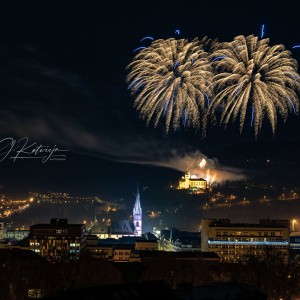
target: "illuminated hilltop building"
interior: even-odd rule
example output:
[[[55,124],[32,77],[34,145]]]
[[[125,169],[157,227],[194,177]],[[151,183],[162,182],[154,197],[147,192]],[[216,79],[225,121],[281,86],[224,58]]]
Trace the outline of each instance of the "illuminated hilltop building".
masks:
[[[193,176],[191,176],[189,171],[186,171],[185,175],[179,182],[178,190],[179,189],[184,189],[199,190],[197,191],[202,190],[204,191],[207,187],[207,182],[205,179],[201,178],[193,178]]]

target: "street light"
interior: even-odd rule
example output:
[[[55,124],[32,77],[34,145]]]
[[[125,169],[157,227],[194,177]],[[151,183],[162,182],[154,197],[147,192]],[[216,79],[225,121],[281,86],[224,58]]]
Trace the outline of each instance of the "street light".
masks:
[[[297,223],[297,222],[294,218],[292,221],[292,231],[295,231],[295,223]]]

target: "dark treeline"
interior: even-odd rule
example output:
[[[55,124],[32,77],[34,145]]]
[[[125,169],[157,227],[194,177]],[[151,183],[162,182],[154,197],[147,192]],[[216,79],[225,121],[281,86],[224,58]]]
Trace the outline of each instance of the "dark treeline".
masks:
[[[83,256],[79,261],[70,263],[49,263],[45,260],[31,251],[19,250],[2,250],[0,252],[0,287],[1,299],[27,299],[28,289],[41,290],[45,297],[56,296],[58,292],[62,290],[107,285],[163,280],[170,286],[174,288],[187,283],[194,286],[198,286],[214,282],[233,282],[249,284],[258,290],[268,295],[270,299],[288,299],[300,291],[300,267],[299,260],[294,260],[287,263],[285,258],[274,252],[267,251],[260,256],[248,254],[243,263],[221,263],[206,261],[198,261],[178,260],[171,258],[158,259],[146,261],[139,263],[115,263]]]

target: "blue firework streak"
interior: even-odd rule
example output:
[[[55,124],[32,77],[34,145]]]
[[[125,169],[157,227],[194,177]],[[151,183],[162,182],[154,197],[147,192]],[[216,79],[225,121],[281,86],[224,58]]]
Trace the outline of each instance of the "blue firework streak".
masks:
[[[148,39],[153,41],[154,39],[154,38],[150,36],[147,36],[143,38],[139,41],[141,42]]]
[[[139,47],[132,51],[135,52],[146,48],[148,47],[142,46]]]
[[[293,49],[300,48],[300,45],[296,45],[292,47]]]
[[[175,32],[175,34],[180,35],[180,30],[178,28]]]
[[[300,76],[297,76],[297,77],[291,72],[287,72],[287,74],[290,74],[292,76],[295,81],[298,81],[296,80],[300,79]]]
[[[264,33],[265,26],[263,23],[261,30],[261,40],[264,36],[265,32]]]
[[[234,97],[233,95],[234,99],[238,93],[241,87],[242,83],[243,82],[241,82],[236,89],[234,93]]]
[[[165,107],[164,106],[163,117],[164,115],[165,117],[166,113],[169,103],[170,100],[166,100]]]
[[[207,106],[209,106],[211,101],[208,95],[207,94],[206,92],[205,95],[207,102]]]
[[[128,89],[133,89],[137,83],[141,80],[143,79],[141,78],[137,78],[137,79],[133,81],[128,85]]]
[[[251,128],[253,125],[254,117],[255,109],[254,111],[254,106],[252,106],[252,110],[251,121]]]
[[[296,109],[293,103],[289,97],[287,97],[287,98],[291,104],[293,109],[294,114],[296,115],[297,113]]]
[[[213,62],[217,60],[220,60],[226,58],[226,56],[222,55],[224,56],[220,56],[216,57],[211,61]]]
[[[187,111],[185,107],[184,112],[184,125],[183,123],[184,127],[186,127],[187,117]]]

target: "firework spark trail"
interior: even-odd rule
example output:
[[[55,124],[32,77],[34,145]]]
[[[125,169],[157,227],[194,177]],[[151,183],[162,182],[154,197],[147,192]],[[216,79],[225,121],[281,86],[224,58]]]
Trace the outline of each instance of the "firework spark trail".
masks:
[[[211,61],[213,62],[217,60],[220,60],[226,58],[226,56],[222,55],[217,57],[216,57]]]
[[[145,46],[141,46],[139,47],[134,50],[133,51],[133,52],[137,52],[137,51],[147,48]]]
[[[209,87],[211,85],[212,71],[207,52],[204,49],[204,43],[208,41],[207,37],[200,41],[197,39],[190,41],[183,39],[177,40],[172,38],[165,40],[154,40],[149,47],[141,50],[135,57],[132,63],[127,67],[130,71],[127,78],[131,92],[135,97],[134,107],[139,111],[141,117],[147,120],[148,125],[152,119],[156,128],[161,117],[164,117],[167,133],[172,125],[175,130],[181,124],[188,127],[202,128],[204,133],[206,125],[206,99],[211,93]],[[168,99],[168,105],[166,105],[166,99]],[[135,82],[134,86],[131,82]]]
[[[207,102],[207,107],[209,107],[211,101],[208,95],[207,94],[206,92],[205,95]]]
[[[279,114],[285,122],[290,112],[298,113],[299,107],[299,103],[297,93],[300,89],[300,82],[293,79],[299,77],[297,70],[297,61],[291,57],[291,51],[285,50],[284,45],[269,46],[269,39],[264,39],[260,40],[252,35],[249,36],[237,36],[232,42],[220,43],[216,46],[214,51],[211,56],[212,65],[215,68],[216,74],[213,79],[212,88],[215,94],[210,105],[210,115],[214,119],[216,108],[223,105],[223,111],[220,122],[226,127],[230,120],[235,121],[239,115],[240,131],[242,131],[247,111],[253,109],[253,125],[256,138],[262,126],[264,117],[267,116],[272,128],[274,135],[277,122],[277,115]],[[219,57],[224,57],[221,61]]]
[[[297,114],[297,112],[295,107],[293,103],[289,97],[287,97],[291,104],[293,109],[294,114]]]
[[[164,116],[165,116],[168,106],[170,100],[167,100],[165,104],[163,115]]]
[[[252,110],[251,119],[251,128],[253,125],[254,115],[255,111],[254,110],[254,106],[252,106]]]
[[[207,186],[209,187],[213,186],[212,185],[215,181],[216,177],[216,173],[213,175],[210,174],[210,170],[209,168],[206,172],[206,176],[205,179],[207,183]]]
[[[216,178],[216,174],[215,172],[212,176],[210,173],[210,169],[207,169],[205,168],[207,163],[205,158],[202,158],[199,164],[200,169],[205,170],[205,176],[203,176],[204,174],[201,176],[205,177],[206,182],[207,180],[207,185],[210,187],[214,182]],[[196,171],[197,173],[197,170]]]
[[[139,41],[141,42],[148,39],[153,41],[154,39],[154,38],[150,36],[147,36],[143,38]]]
[[[263,23],[261,30],[261,40],[264,36],[264,32],[265,34],[264,30],[265,26]]]
[[[286,72],[286,74],[291,75],[295,81],[299,80],[300,78],[300,76],[298,74],[294,74],[291,72]]]
[[[187,117],[187,112],[185,107],[184,112],[184,125],[183,123],[184,127],[186,127]]]
[[[201,169],[205,168],[206,162],[206,161],[203,157],[202,159],[199,164],[199,165]]]

